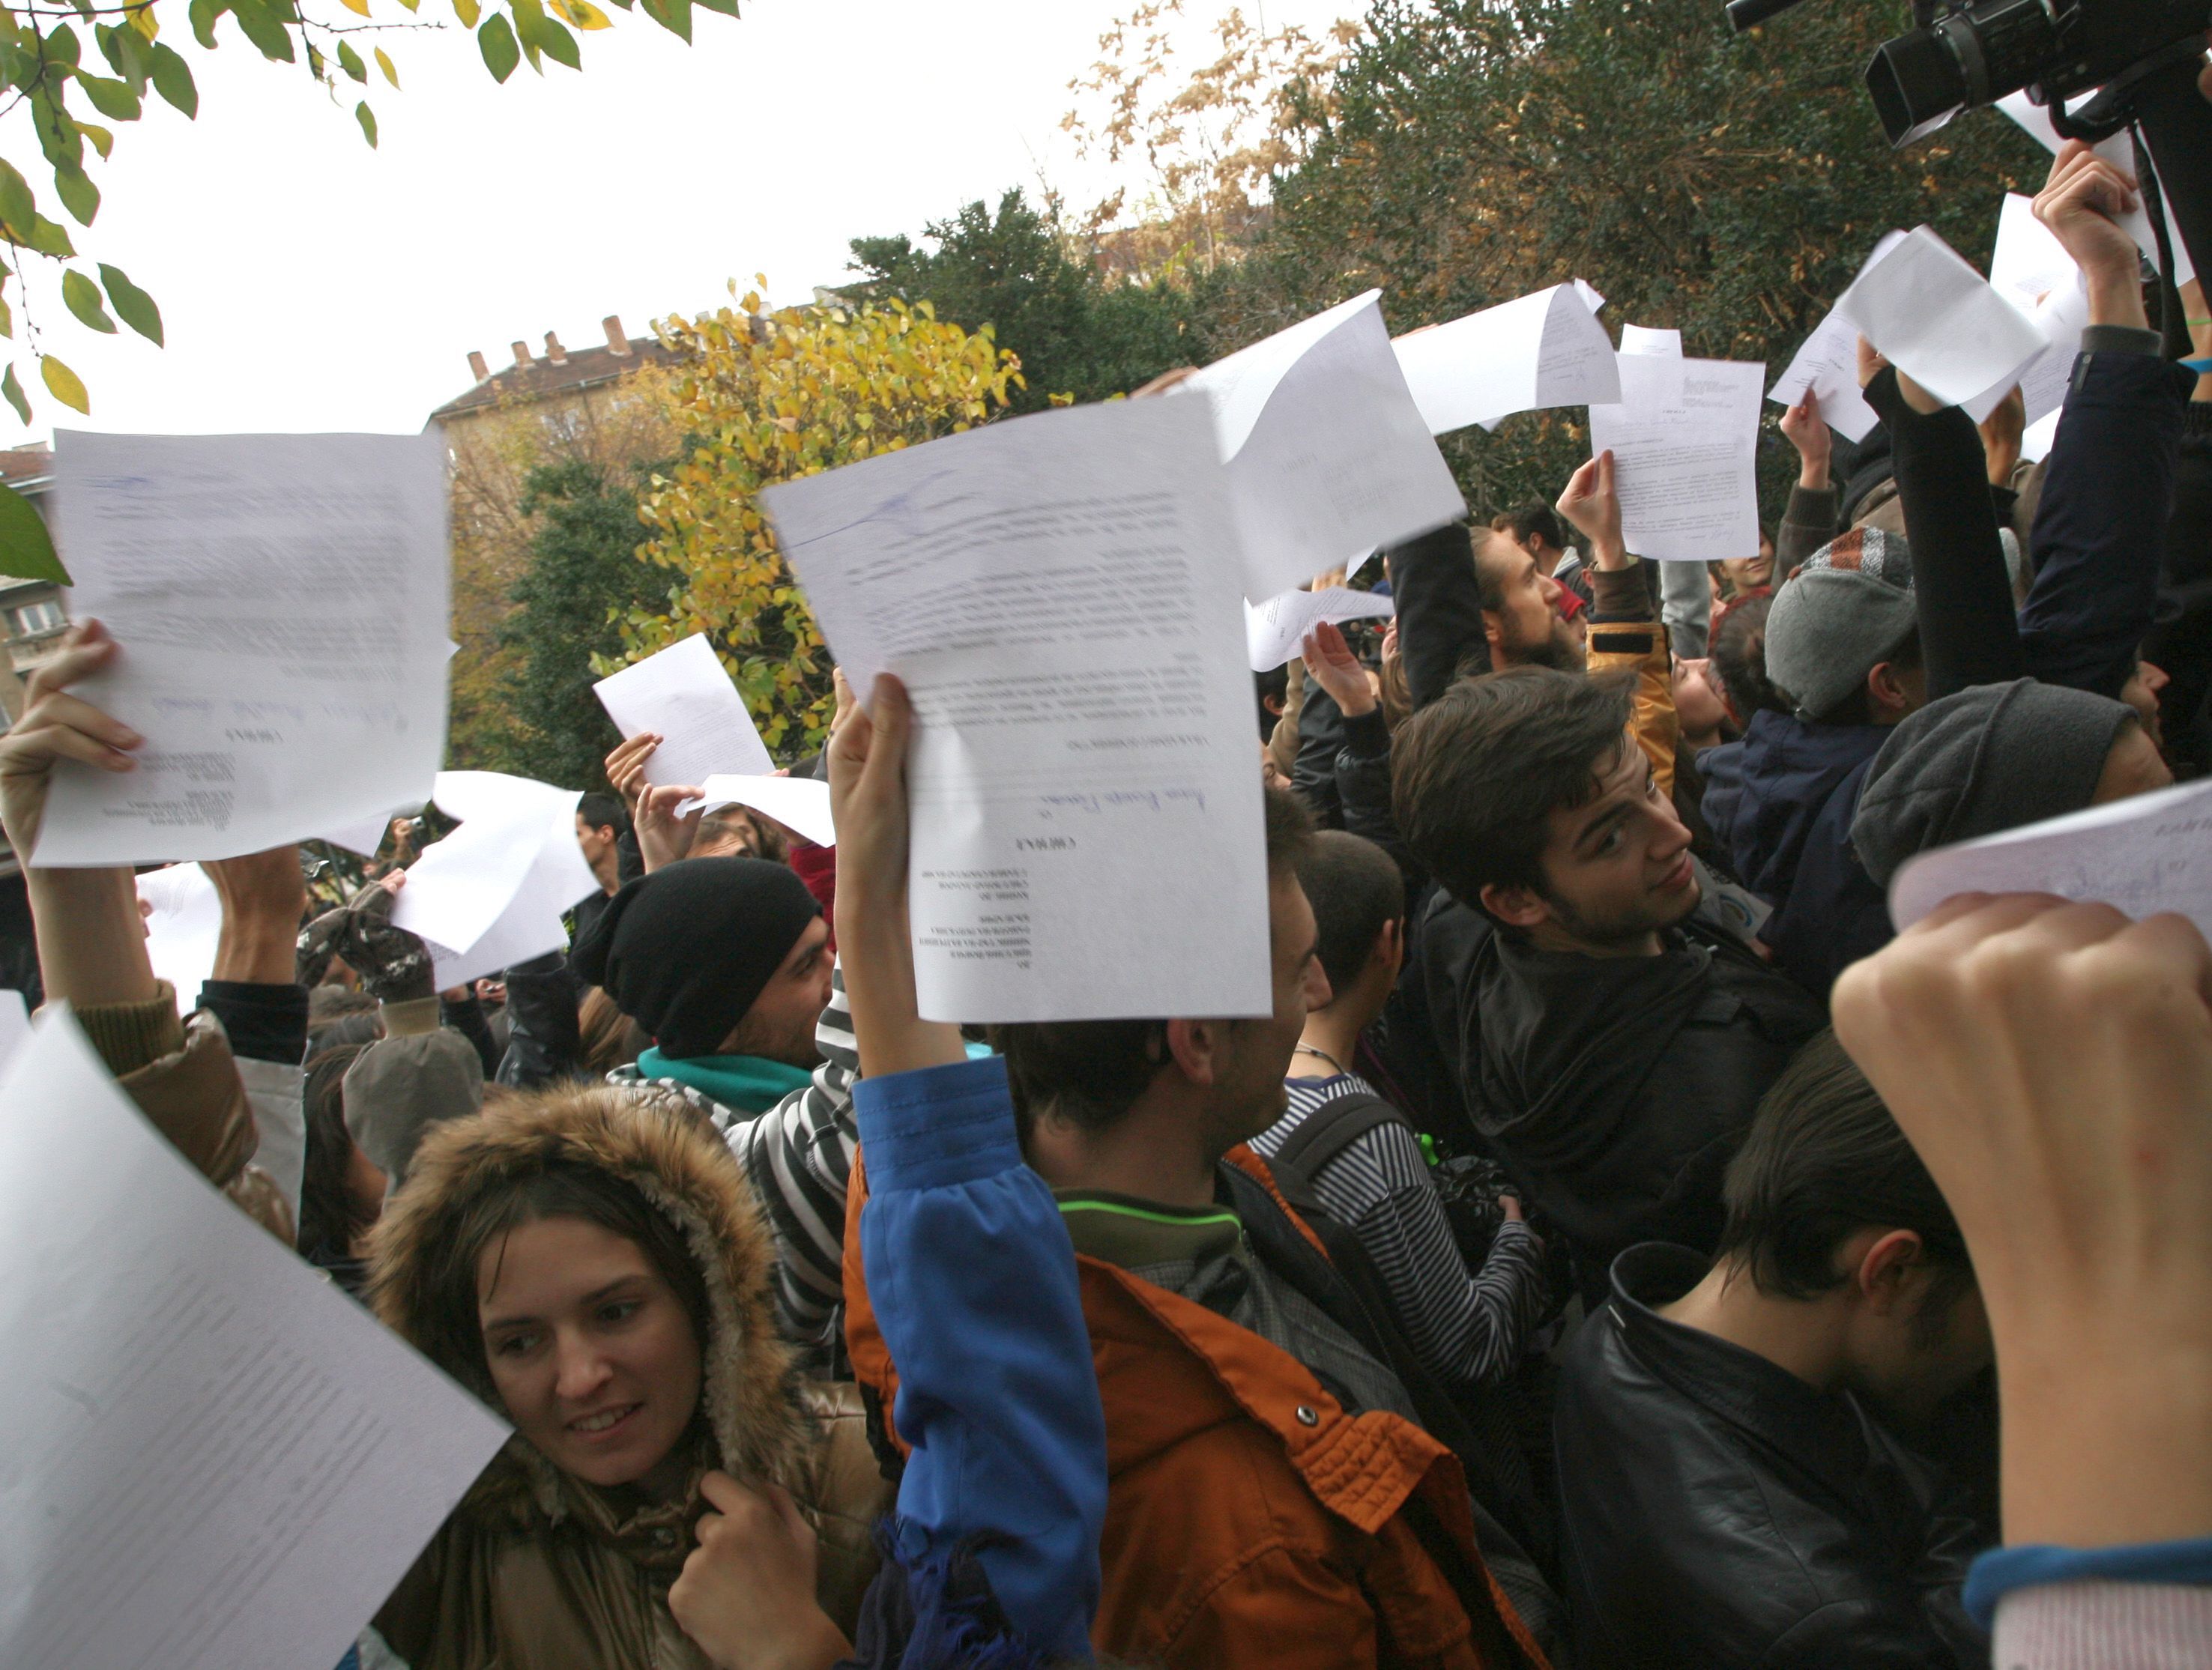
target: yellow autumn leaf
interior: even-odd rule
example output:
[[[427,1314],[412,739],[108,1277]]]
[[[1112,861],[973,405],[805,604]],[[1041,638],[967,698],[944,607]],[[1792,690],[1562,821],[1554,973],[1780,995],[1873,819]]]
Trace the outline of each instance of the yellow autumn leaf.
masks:
[[[366,17],[370,15],[369,0],[340,0],[340,3],[357,15]]]
[[[374,56],[379,68],[389,83],[396,89],[400,86],[399,79],[392,62],[382,48],[374,48]]]
[[[556,9],[578,28],[585,30],[599,30],[611,27],[611,19],[588,0],[551,0]]]
[[[52,355],[43,355],[41,361],[42,376],[47,388],[62,403],[81,414],[89,416],[88,396],[83,384],[77,375],[63,362]]]

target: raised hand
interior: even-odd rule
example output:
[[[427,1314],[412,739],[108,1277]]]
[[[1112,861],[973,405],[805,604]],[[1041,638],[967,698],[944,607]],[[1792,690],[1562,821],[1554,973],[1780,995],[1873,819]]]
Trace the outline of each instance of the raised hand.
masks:
[[[649,873],[684,859],[691,850],[704,810],[703,805],[679,817],[677,809],[684,800],[697,799],[702,792],[696,786],[662,786],[646,789],[633,806],[633,824],[646,871]],[[642,756],[637,767],[641,783]]]
[[[606,756],[603,768],[611,786],[623,800],[635,821],[640,801],[647,786],[645,777],[645,762],[663,739],[658,733],[642,732],[620,744]]]
[[[1338,626],[1322,622],[1302,640],[1301,653],[1308,674],[1335,702],[1347,719],[1370,713],[1379,704],[1364,668],[1349,647]]]
[[[2136,179],[2100,157],[2083,141],[2069,140],[2056,155],[2045,186],[2034,200],[2034,213],[2068,251],[2081,269],[2090,297],[2089,324],[2148,327],[2142,299],[2138,250],[2132,238],[2117,224],[2117,216],[2138,206]]]
[[[1798,485],[1809,490],[1824,490],[1830,486],[1830,467],[1832,447],[1832,434],[1821,414],[1817,394],[1808,387],[1799,402],[1786,410],[1780,422],[1781,431],[1800,454],[1801,470]]]
[[[1591,541],[1595,568],[1617,569],[1626,566],[1629,558],[1623,541],[1621,513],[1615,489],[1614,457],[1609,449],[1596,455],[1577,471],[1556,504],[1559,513]]]
[[[119,647],[96,619],[70,629],[58,653],[29,676],[22,717],[0,738],[0,815],[13,849],[27,861],[33,856],[56,761],[71,758],[108,771],[126,772],[135,766],[131,752],[143,742],[137,732],[80,697],[69,694],[69,687],[111,665]]]
[[[295,979],[295,945],[308,896],[298,846],[288,844],[252,854],[203,863],[202,867],[214,884],[222,905],[222,927],[210,978],[264,984],[291,984]]]
[[[2015,386],[1978,427],[1985,449],[1988,479],[1992,485],[2009,485],[2012,471],[2019,462],[2026,424],[2024,392]]]

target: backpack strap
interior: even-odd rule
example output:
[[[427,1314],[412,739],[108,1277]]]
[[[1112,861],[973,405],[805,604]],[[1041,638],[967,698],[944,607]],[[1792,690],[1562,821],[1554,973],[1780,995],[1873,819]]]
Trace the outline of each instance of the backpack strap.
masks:
[[[1271,1169],[1289,1169],[1309,1183],[1354,1141],[1376,1129],[1392,1123],[1413,1128],[1406,1115],[1391,1103],[1371,1093],[1357,1092],[1329,1099],[1309,1113],[1268,1160]]]

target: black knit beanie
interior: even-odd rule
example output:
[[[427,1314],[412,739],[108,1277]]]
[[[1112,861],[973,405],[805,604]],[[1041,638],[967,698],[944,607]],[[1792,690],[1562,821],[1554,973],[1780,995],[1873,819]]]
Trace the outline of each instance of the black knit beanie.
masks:
[[[798,877],[783,865],[748,858],[719,857],[683,860],[625,884],[572,952],[572,965],[581,978],[606,990],[620,1011],[643,1026],[667,1057],[686,1059],[714,1054],[742,1019],[821,908]]]
[[[2114,740],[2134,711],[2122,701],[2077,689],[2026,679],[1973,687],[1928,704],[1895,726],[1872,763],[1851,827],[1851,842],[1865,871],[1884,887],[1905,861],[1918,853],[2080,811],[2089,805]]]

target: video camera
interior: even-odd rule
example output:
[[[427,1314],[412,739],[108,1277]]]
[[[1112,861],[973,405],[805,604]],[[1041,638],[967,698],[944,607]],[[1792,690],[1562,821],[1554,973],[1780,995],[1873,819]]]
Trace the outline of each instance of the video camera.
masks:
[[[2197,266],[2212,269],[2212,107],[2197,90],[2208,32],[2212,32],[2212,0],[1982,0],[1939,8],[1936,0],[1913,0],[1914,29],[1881,44],[1863,74],[1869,92],[1892,146],[1902,148],[1934,132],[1965,109],[1985,106],[2023,88],[2045,110],[2060,136],[2094,143],[2137,124]],[[1800,3],[1802,0],[1728,0],[1725,10],[1737,32],[1746,31]],[[2097,89],[2099,96],[2070,111],[2066,100]]]

